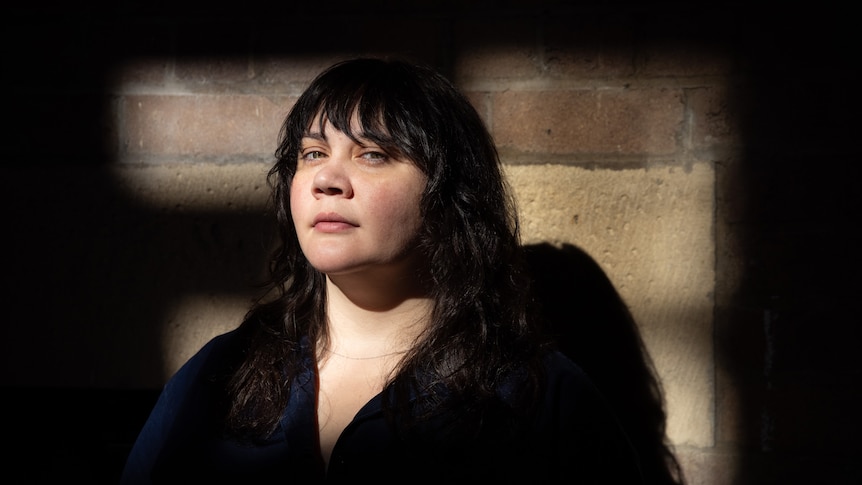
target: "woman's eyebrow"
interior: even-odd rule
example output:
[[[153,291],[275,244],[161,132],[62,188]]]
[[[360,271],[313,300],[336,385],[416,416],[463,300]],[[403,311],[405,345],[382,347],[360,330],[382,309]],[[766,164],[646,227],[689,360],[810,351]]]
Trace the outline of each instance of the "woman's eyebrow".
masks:
[[[315,140],[326,141],[326,137],[323,133],[319,132],[308,132],[304,134],[303,134],[302,138],[309,138]]]

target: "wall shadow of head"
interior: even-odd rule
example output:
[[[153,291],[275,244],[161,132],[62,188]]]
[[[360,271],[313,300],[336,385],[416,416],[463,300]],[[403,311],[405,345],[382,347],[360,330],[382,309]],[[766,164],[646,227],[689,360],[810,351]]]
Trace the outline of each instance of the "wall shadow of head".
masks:
[[[554,245],[547,243],[525,245],[525,256],[532,283],[531,305],[559,349],[587,373],[615,410],[642,459],[648,484],[677,484],[683,481],[680,467],[666,439],[666,416],[662,389],[650,357],[643,343],[637,325],[628,308],[605,273],[587,253],[572,244]]]

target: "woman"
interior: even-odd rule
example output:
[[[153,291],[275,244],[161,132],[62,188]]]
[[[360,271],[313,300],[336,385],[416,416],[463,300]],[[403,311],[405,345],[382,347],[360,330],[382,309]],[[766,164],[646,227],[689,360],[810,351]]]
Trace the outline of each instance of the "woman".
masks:
[[[505,480],[639,483],[638,462],[614,416],[580,369],[540,339],[538,325],[527,315],[527,280],[523,272],[516,217],[493,141],[475,110],[447,79],[431,69],[399,61],[360,59],[339,63],[317,76],[286,117],[270,178],[281,243],[272,260],[272,294],[253,307],[240,327],[211,341],[170,379],[135,444],[123,474],[124,483],[279,480],[309,482],[369,479],[378,481]]]

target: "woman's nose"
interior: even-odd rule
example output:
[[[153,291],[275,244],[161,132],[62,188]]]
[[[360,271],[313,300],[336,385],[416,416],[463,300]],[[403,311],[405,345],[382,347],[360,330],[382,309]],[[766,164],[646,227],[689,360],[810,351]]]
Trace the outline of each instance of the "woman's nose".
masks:
[[[315,196],[340,196],[348,198],[353,195],[349,174],[347,172],[344,162],[332,159],[319,168],[314,177],[312,190]]]

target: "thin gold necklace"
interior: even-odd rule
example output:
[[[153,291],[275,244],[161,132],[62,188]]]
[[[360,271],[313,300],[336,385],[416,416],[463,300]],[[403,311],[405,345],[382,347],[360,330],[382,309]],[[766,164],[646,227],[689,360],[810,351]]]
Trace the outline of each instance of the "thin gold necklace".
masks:
[[[403,354],[407,352],[407,350],[396,351],[375,356],[365,357],[353,357],[349,356],[339,353],[325,347],[324,351],[331,354],[347,359],[352,360],[370,360],[382,358],[395,355]]]

